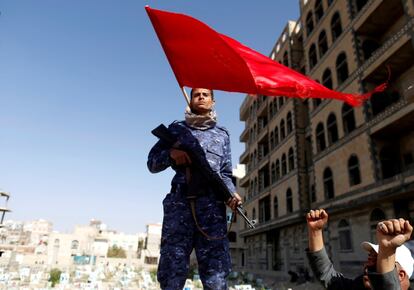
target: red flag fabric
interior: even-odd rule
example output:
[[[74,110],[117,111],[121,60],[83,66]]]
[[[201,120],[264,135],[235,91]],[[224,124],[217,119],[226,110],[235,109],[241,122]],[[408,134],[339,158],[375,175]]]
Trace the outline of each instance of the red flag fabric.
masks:
[[[200,21],[187,15],[174,13],[153,9],[147,6],[146,10],[178,82],[181,87],[185,86],[193,88],[198,87],[250,94],[254,95],[281,96],[307,98],[325,98],[342,100],[353,106],[361,105],[363,101],[370,97],[372,93],[383,91],[386,87],[385,83],[379,86],[369,93],[362,95],[338,92],[327,88],[313,80],[257,52],[229,37],[215,31]]]

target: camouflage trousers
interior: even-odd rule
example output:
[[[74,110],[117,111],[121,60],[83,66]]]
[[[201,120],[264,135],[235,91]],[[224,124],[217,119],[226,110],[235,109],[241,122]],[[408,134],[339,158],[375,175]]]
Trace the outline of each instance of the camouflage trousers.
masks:
[[[190,253],[195,249],[200,277],[203,284],[204,289],[212,289],[216,290],[227,289],[227,285],[226,278],[230,272],[231,268],[231,263],[229,251],[229,241],[226,235],[227,229],[225,203],[216,201],[215,197],[209,196],[198,197],[196,200],[196,214],[198,223],[204,232],[213,237],[220,237],[225,236],[225,238],[217,240],[209,240],[199,232],[195,224],[192,214],[190,204],[183,193],[178,192],[168,193],[163,202],[164,214],[162,232],[160,258],[157,275],[161,288],[165,290],[182,290],[189,271]]]

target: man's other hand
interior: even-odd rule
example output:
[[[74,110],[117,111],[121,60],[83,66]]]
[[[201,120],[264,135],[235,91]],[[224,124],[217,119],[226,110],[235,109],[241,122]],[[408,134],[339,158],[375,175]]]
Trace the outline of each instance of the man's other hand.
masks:
[[[184,151],[176,149],[171,149],[170,152],[170,158],[174,161],[175,165],[180,166],[185,165],[189,165],[191,164],[191,160],[188,154]]]

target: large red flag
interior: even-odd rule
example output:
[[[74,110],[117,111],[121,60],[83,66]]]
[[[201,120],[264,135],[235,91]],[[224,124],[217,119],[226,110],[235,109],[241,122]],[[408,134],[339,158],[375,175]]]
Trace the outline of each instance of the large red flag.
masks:
[[[258,95],[309,98],[326,98],[342,100],[353,106],[359,105],[373,93],[385,90],[386,84],[382,84],[369,93],[362,95],[343,93],[331,90],[301,74],[245,46],[234,39],[218,33],[200,21],[186,15],[158,10],[145,6],[147,12],[180,86],[207,88]]]

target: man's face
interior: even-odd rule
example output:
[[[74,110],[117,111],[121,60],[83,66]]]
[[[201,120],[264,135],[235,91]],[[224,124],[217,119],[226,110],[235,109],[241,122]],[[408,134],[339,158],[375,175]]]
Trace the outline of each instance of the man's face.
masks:
[[[193,91],[190,106],[193,112],[197,114],[203,115],[207,114],[211,111],[214,104],[214,101],[212,97],[211,90],[208,89],[198,88],[193,89]]]
[[[368,254],[367,261],[364,266],[363,284],[365,289],[372,289],[371,286],[368,276],[368,269],[370,269],[372,271],[376,272],[376,268],[377,254],[374,250],[371,250]]]

